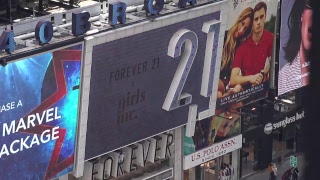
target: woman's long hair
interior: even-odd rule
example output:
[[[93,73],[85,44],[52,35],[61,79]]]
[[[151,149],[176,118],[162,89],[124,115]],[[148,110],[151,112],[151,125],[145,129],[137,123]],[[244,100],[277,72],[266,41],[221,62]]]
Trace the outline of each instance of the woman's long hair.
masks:
[[[301,17],[303,12],[305,8],[305,4],[306,4],[305,0],[295,0],[288,18],[287,24],[289,31],[289,38],[287,42],[283,48],[285,55],[285,59],[291,64],[297,55],[300,49],[301,41]]]
[[[249,8],[244,9],[240,15],[239,16],[236,22],[230,29],[227,35],[227,40],[226,38],[225,44],[223,50],[221,66],[221,70],[225,69],[223,68],[230,67],[231,69],[231,66],[233,63],[235,53],[236,47],[237,49],[238,44],[243,37],[247,37],[250,33],[252,24],[245,33],[241,37],[235,38],[235,34],[237,31],[238,25],[247,18],[249,17],[251,19],[251,23],[253,19],[253,10],[251,7],[247,7]]]

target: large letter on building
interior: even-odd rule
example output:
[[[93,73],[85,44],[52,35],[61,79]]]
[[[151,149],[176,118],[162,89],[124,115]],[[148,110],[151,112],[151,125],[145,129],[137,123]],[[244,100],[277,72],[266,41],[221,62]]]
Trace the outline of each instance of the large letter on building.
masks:
[[[148,13],[153,14],[151,15],[159,14],[159,12],[163,9],[164,5],[164,0],[148,0],[144,0],[144,8],[147,14]],[[154,1],[155,1],[155,5],[153,5]]]
[[[88,12],[83,12],[79,13],[72,13],[72,34],[75,36],[81,35],[85,33],[90,30],[91,25],[89,21],[90,15],[90,13]]]
[[[37,41],[41,44],[45,44],[50,42],[53,36],[53,27],[51,23],[52,22],[44,21],[46,20],[42,20],[38,22],[35,28],[35,37]]]
[[[0,37],[0,50],[4,50],[3,49],[8,53],[10,53],[14,52],[16,44],[15,45],[14,38],[14,32],[11,30],[7,30],[3,31],[3,32]]]
[[[109,6],[109,12],[108,21],[109,25],[116,25],[117,23],[118,22],[122,24],[126,22],[126,3],[125,3],[118,1],[119,2],[110,3]]]

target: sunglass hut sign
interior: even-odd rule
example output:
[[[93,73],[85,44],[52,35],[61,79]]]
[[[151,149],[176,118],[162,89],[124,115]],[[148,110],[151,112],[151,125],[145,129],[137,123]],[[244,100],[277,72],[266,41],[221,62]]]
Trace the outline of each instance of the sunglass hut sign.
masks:
[[[305,112],[303,111],[300,113],[297,112],[294,116],[288,117],[287,117],[283,120],[273,124],[271,123],[266,124],[264,130],[266,134],[270,134],[272,131],[273,130],[277,129],[281,127],[286,127],[287,125],[292,123],[296,121],[304,118],[305,116]]]

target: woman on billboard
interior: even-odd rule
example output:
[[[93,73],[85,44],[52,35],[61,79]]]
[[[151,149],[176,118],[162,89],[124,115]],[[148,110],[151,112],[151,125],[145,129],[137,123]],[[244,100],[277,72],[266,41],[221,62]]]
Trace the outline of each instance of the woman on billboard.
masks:
[[[251,32],[254,12],[252,7],[247,7],[241,12],[236,21],[231,27],[227,33],[224,45],[221,63],[220,77],[219,81],[217,98],[221,98],[237,92],[240,92],[242,89],[241,85],[237,85],[231,88],[229,83],[235,54],[238,48],[247,38]],[[208,143],[213,144],[216,136],[225,137],[238,119],[239,118],[235,116],[231,116],[231,112],[237,113],[236,107],[243,105],[241,102],[229,106],[228,110],[224,109],[217,109],[215,113],[221,116],[214,116],[211,123],[210,128],[209,139]],[[226,118],[220,118],[224,116]],[[225,119],[228,118],[228,120]]]
[[[287,23],[289,36],[288,40],[283,48],[284,54],[285,64],[279,73],[278,91],[279,95],[289,91],[297,89],[308,84],[309,78],[309,66],[308,55],[311,48],[311,40],[312,36],[311,32],[312,24],[312,3],[308,2],[311,0],[295,0],[288,18]]]
[[[229,88],[229,83],[234,56],[237,49],[240,45],[249,35],[251,31],[253,16],[253,10],[251,7],[247,7],[249,8],[244,9],[233,26],[232,26],[227,34],[227,37],[224,45],[221,63],[221,67],[219,84],[218,89],[218,98],[229,95],[231,93],[238,92],[242,89],[241,88],[240,84],[232,88]],[[226,91],[229,90],[229,92]]]
[[[237,19],[235,23],[230,29],[227,34],[223,50],[222,58],[221,63],[220,77],[219,81],[217,98],[221,98],[240,91],[242,89],[241,85],[236,85],[235,87],[231,88],[229,84],[234,57],[237,49],[246,38],[250,35],[252,27],[253,15],[253,8],[249,7],[243,10]],[[226,110],[220,109],[216,111],[216,114],[220,114]],[[227,117],[230,116],[230,112],[225,112]],[[235,104],[230,108],[232,109],[238,104]]]

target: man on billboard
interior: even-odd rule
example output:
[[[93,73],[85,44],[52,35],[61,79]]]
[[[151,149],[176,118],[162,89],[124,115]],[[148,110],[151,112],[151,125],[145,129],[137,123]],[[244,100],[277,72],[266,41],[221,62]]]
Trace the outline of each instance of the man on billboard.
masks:
[[[307,0],[295,0],[292,7],[288,19],[284,21],[286,21],[288,26],[289,36],[288,40],[283,48],[284,54],[285,64],[279,72],[278,91],[279,95],[299,88],[308,84],[309,80],[309,62],[307,57],[311,48],[311,44],[312,36],[311,32],[312,26],[312,16],[313,12],[312,3]]]
[[[252,86],[260,84],[269,80],[270,58],[271,60],[273,41],[274,35],[263,28],[266,20],[267,6],[265,2],[259,2],[254,8],[254,14],[251,34],[245,41],[238,49],[235,55],[233,66],[231,73],[230,83],[231,87],[239,85],[244,89],[250,88]]]

